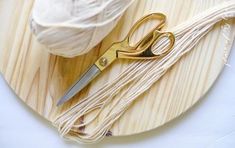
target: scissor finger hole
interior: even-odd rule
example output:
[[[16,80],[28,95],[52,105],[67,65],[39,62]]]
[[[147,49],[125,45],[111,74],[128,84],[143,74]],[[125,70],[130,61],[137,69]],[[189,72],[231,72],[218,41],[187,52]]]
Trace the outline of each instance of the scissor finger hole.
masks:
[[[174,39],[173,39],[168,35],[170,34],[162,34],[152,45],[151,49],[152,49],[153,54],[161,56],[163,56],[169,53],[171,50],[174,43]]]
[[[129,35],[129,45],[133,47],[134,47],[139,44],[139,43],[143,38],[144,37],[145,37],[156,28],[156,24],[160,24],[162,20],[152,19],[150,19],[146,21],[141,23],[142,24],[138,24]]]

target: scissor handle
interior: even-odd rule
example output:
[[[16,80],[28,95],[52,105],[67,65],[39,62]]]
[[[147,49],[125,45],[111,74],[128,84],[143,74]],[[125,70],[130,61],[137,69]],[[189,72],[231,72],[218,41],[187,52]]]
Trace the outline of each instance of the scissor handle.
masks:
[[[136,59],[150,59],[161,58],[167,55],[173,48],[175,41],[175,37],[173,33],[169,32],[162,32],[158,30],[155,30],[151,39],[147,38],[146,38],[140,42],[136,48],[135,52],[122,51],[118,52],[118,56],[119,58]],[[166,38],[169,40],[169,44],[166,49],[161,52],[157,52],[157,53],[152,51],[154,45],[158,43],[162,38]]]
[[[135,23],[129,32],[126,38],[121,42],[120,43],[122,47],[121,50],[117,50],[117,57],[119,58],[138,59],[151,59],[158,58],[164,56],[169,53],[172,49],[175,41],[175,38],[173,34],[169,32],[160,32],[160,31],[164,26],[166,21],[166,17],[164,14],[160,13],[153,13],[144,17]],[[158,20],[159,22],[153,29],[138,42],[133,46],[130,45],[130,39],[140,26],[141,26],[150,20]],[[167,49],[160,53],[154,53],[152,50],[153,45],[154,45],[164,37],[168,38],[170,42],[170,44]]]
[[[136,48],[143,40],[147,38],[151,38],[153,34],[154,31],[156,30],[160,30],[164,27],[166,20],[166,16],[164,14],[160,13],[152,13],[148,15],[147,15],[136,22],[130,30],[123,42],[123,46],[126,46],[128,50],[136,49]],[[159,21],[155,27],[146,35],[143,38],[143,39],[138,42],[133,46],[131,46],[130,42],[130,38],[132,38],[134,34],[138,29],[140,27],[145,23],[149,21],[150,20],[157,20]]]
[[[105,53],[97,60],[95,64],[101,71],[105,69],[108,66],[117,58],[138,59],[152,59],[164,56],[165,55],[170,52],[174,44],[175,40],[174,36],[172,33],[168,32],[160,32],[160,30],[164,27],[166,19],[165,15],[161,13],[153,13],[144,17],[135,23],[124,40],[120,42],[113,43]],[[141,26],[150,20],[158,20],[158,22],[156,26],[146,35],[138,42],[133,46],[130,45],[130,39],[134,34],[140,26]],[[154,53],[152,50],[154,45],[163,37],[167,37],[169,39],[170,43],[170,44],[167,49],[162,52],[158,53]]]
[[[127,35],[125,41],[126,39],[128,43],[130,46],[130,38],[133,37],[134,33],[136,32],[139,27],[140,27],[145,23],[151,20],[156,20],[160,21],[148,34],[143,37],[143,39],[148,37],[148,36],[152,35],[152,33],[156,30],[160,30],[164,27],[166,20],[166,16],[164,14],[160,13],[153,13],[151,14],[150,14],[142,18],[136,22],[130,30],[128,34]],[[139,43],[143,41],[141,39],[136,45],[137,47]]]

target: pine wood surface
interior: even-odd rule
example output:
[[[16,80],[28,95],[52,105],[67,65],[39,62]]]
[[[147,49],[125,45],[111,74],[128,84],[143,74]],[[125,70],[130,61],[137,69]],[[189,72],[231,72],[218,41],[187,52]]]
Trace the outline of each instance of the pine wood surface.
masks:
[[[122,39],[126,35],[133,23],[141,17],[151,12],[164,12],[167,16],[168,28],[170,28],[217,4],[225,0],[137,0],[125,14],[116,28],[98,45],[88,54],[71,59],[59,57],[48,53],[45,47],[38,43],[34,35],[32,35],[28,21],[33,4],[33,0],[1,0],[0,5],[0,67],[1,73],[14,91],[24,103],[46,119],[52,121],[62,112],[81,99],[90,94],[99,88],[105,83],[111,81],[120,74],[131,61],[125,60],[119,60],[115,63],[72,100],[61,107],[57,108],[56,103],[66,90],[105,50],[112,42]],[[214,28],[190,53],[185,56],[175,65],[147,92],[138,98],[138,99],[124,115],[117,121],[111,130],[113,136],[134,134],[153,129],[160,126],[177,117],[186,111],[202,98],[205,93],[209,90],[222,70],[232,44],[227,42],[224,36],[226,33],[221,30],[221,26],[227,23],[232,25],[231,29],[227,36],[233,41],[235,33],[235,21],[230,20],[217,24]],[[95,123],[85,128],[85,132],[91,130],[97,123]],[[92,116],[92,113],[84,117],[85,120]]]

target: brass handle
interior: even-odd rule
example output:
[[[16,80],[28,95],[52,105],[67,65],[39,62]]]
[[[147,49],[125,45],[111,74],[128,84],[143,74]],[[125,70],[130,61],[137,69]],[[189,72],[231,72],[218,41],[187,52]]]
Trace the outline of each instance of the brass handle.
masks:
[[[149,39],[153,36],[153,32],[156,30],[160,30],[164,27],[166,20],[166,16],[164,14],[160,13],[152,13],[150,14],[145,16],[136,22],[130,30],[125,38],[121,43],[122,48],[126,49],[130,52],[135,52],[136,47],[144,40],[147,38],[149,38]],[[159,22],[153,29],[138,42],[133,46],[130,45],[130,40],[133,36],[134,34],[138,29],[140,27],[145,23],[149,21],[150,20],[158,20]]]
[[[142,25],[150,20],[155,20],[153,19],[160,21],[147,35],[143,37],[143,39],[152,34],[153,31],[154,33],[154,30],[160,30],[164,27],[166,20],[166,16],[164,14],[160,13],[154,13],[150,14],[137,21],[130,30],[126,38],[127,42],[130,43],[130,39],[140,26],[142,26]],[[138,45],[138,44],[139,43],[135,44]],[[140,40],[139,42],[141,42]]]
[[[169,32],[160,32],[159,30],[155,30],[153,33],[153,35],[145,38],[145,39],[142,40],[136,48],[135,52],[121,51],[117,51],[118,57],[119,58],[136,59],[152,59],[161,58],[167,55],[173,48],[175,42],[175,38],[173,33]],[[164,38],[165,36],[170,42],[167,49],[160,53],[155,53],[152,51],[153,47],[156,43],[160,41],[160,39]],[[151,36],[151,40],[150,38]]]

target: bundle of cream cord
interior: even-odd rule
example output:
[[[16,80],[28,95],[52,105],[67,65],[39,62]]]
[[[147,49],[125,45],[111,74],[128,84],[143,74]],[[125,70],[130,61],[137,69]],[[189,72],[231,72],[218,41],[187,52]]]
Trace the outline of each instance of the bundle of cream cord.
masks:
[[[68,57],[72,57],[86,53],[102,40],[113,28],[116,24],[124,12],[130,5],[134,0],[36,0],[32,12],[31,23],[31,27],[39,42],[47,46],[50,53],[58,55]]]
[[[160,60],[156,60],[136,61],[129,65],[123,73],[113,81],[105,85],[96,92],[84,99],[74,106],[59,116],[54,122],[63,136],[69,139],[84,143],[92,143],[101,140],[107,133],[111,127],[123,114],[138,97],[146,91],[157,81],[163,76],[166,71],[184,55],[193,49],[193,48],[212,28],[219,21],[226,19],[235,18],[235,1],[229,1],[221,4],[206,11],[170,30],[170,31],[174,33],[176,38],[176,42],[174,48],[170,54]],[[93,122],[98,116],[102,109],[114,100],[116,100],[106,115],[91,132],[85,133],[79,129]],[[78,122],[81,117],[95,110],[96,115],[88,121],[84,122]],[[166,46],[166,42],[163,42],[153,49],[156,50],[165,46]],[[124,90],[123,89],[128,83],[129,87]],[[116,95],[122,90],[121,96]]]

